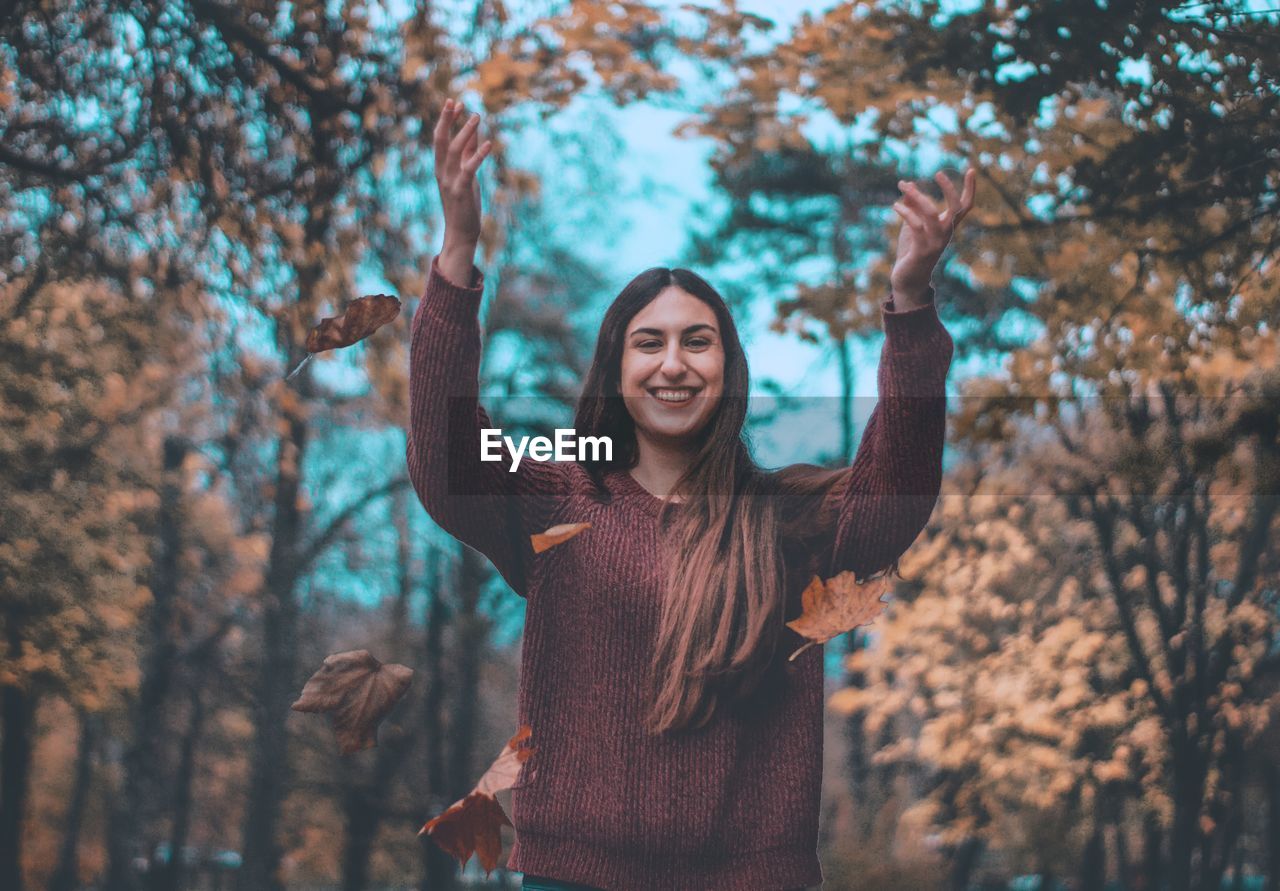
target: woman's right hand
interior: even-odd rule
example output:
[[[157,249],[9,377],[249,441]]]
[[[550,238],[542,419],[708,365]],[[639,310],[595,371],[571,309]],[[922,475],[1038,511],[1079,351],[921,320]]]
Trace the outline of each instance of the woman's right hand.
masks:
[[[490,139],[476,147],[480,115],[473,114],[455,136],[452,131],[455,121],[463,111],[461,103],[451,99],[447,101],[434,130],[434,152],[435,172],[445,219],[445,247],[469,248],[473,252],[480,239],[482,210],[479,184],[475,173],[493,145]]]

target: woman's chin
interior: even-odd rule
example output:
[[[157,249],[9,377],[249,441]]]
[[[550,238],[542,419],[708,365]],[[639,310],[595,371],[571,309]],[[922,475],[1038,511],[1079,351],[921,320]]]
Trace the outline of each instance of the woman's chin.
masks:
[[[655,441],[672,445],[689,445],[696,439],[703,425],[695,423],[674,424],[668,423],[646,424],[642,429],[646,436]]]

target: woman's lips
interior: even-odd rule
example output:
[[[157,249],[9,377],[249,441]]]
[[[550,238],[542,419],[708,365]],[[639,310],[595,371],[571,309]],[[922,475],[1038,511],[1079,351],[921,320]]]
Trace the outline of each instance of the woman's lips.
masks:
[[[698,391],[697,389],[691,388],[650,388],[649,392],[652,397],[661,404],[673,407],[683,407],[691,404]],[[660,393],[673,394],[679,392],[687,394],[684,399],[676,400],[665,398],[659,395]]]

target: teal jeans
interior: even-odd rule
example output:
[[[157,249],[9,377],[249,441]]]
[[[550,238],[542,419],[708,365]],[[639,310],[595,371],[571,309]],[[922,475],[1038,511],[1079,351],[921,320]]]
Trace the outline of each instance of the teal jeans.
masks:
[[[603,891],[592,886],[562,881],[528,874],[524,874],[522,885],[522,891]],[[794,891],[806,891],[806,889],[800,888]]]
[[[562,881],[550,878],[532,875],[525,873],[523,879],[521,887],[524,891],[603,891],[592,886]]]

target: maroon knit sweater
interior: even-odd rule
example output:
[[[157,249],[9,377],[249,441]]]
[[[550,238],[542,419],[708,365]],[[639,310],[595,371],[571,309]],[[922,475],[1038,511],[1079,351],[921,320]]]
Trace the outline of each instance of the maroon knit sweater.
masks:
[[[511,796],[516,839],[507,866],[515,870],[614,891],[778,891],[822,884],[817,850],[823,741],[823,648],[817,645],[783,667],[782,694],[744,715],[728,711],[698,731],[655,737],[644,732],[642,682],[649,666],[660,606],[658,512],[661,502],[624,470],[606,473],[604,496],[579,464],[522,460],[515,474],[506,462],[480,462],[480,428],[494,426],[477,399],[481,342],[478,314],[484,276],[473,265],[467,288],[442,275],[436,257],[412,323],[408,468],[424,508],[444,530],[487,556],[527,605],[516,724],[531,724],[536,752]],[[848,568],[862,574],[887,566],[912,543],[929,517],[939,492],[945,421],[945,382],[953,351],[952,339],[938,319],[931,290],[926,306],[895,312],[891,295],[881,306],[885,337],[878,370],[879,397],[853,463],[831,487],[812,519],[823,547],[789,559],[787,620],[800,614],[800,592],[814,573],[827,577]],[[536,556],[529,535],[564,522],[591,522],[591,529]],[[805,639],[784,627],[778,659],[784,661]]]

